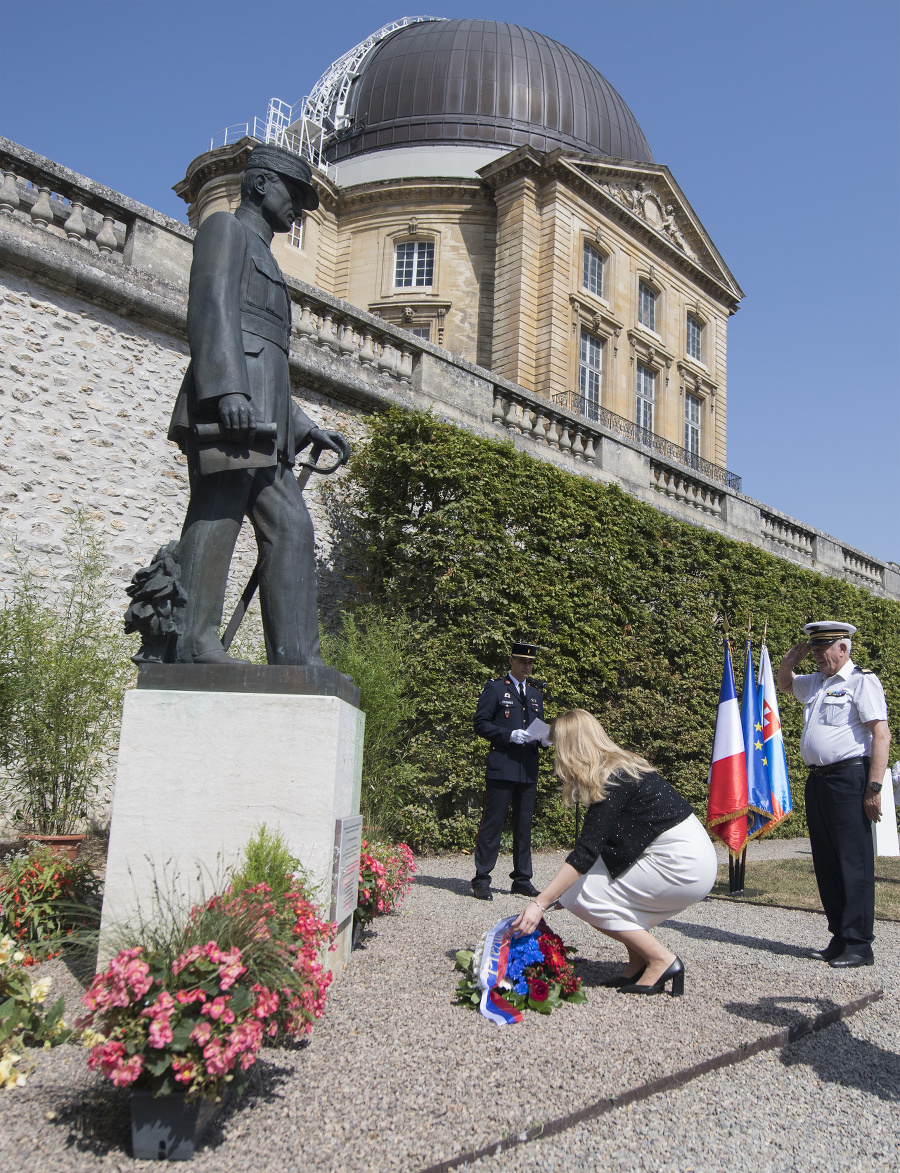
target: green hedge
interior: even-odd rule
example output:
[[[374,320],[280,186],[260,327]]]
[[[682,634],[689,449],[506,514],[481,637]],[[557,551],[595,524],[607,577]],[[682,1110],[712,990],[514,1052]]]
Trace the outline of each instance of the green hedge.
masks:
[[[757,549],[665,516],[613,487],[568,473],[518,451],[512,444],[479,438],[427,415],[395,412],[373,419],[369,441],[354,458],[340,505],[344,524],[361,531],[361,565],[357,567],[360,598],[410,618],[417,648],[413,708],[404,745],[405,761],[414,763],[417,781],[399,794],[404,834],[417,847],[471,850],[480,816],[487,744],[472,733],[472,716],[483,683],[505,670],[509,640],[527,636],[543,646],[535,671],[565,703],[594,711],[617,741],[647,756],[703,816],[708,767],[722,666],[721,634],[714,624],[717,613],[726,612],[732,625],[738,690],[743,670],[743,634],[751,617],[756,652],[765,621],[773,667],[810,619],[841,618],[859,626],[853,659],[880,674],[892,714],[900,713],[900,607],[839,580],[820,576]],[[545,754],[534,834],[539,844],[570,842],[573,817],[561,804]],[[783,698],[782,715],[795,808],[782,833],[805,834],[799,742],[802,708],[791,698]]]

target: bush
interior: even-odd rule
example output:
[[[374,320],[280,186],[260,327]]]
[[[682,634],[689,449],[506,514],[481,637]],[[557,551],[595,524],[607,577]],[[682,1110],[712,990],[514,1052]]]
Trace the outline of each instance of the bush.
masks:
[[[312,878],[297,858],[292,855],[281,831],[270,832],[265,824],[261,824],[247,844],[241,861],[231,877],[230,886],[236,891],[253,888],[263,884],[267,886],[273,903],[280,904],[284,897],[298,886],[311,897],[316,894]]]
[[[410,621],[403,614],[391,614],[371,605],[343,612],[338,632],[322,634],[322,655],[325,660],[352,678],[361,691],[360,706],[366,716],[362,774],[361,808],[366,824],[386,838],[393,837],[402,818],[400,811],[414,799],[417,769],[408,759],[405,725],[415,711],[414,691],[416,646]]]
[[[107,610],[110,591],[103,547],[97,532],[78,520],[69,550],[70,570],[58,577],[65,585],[56,596],[20,560],[19,577],[13,594],[0,611],[0,792],[4,815],[21,829],[43,835],[72,834],[85,825],[97,795],[98,777],[115,746],[123,693],[135,672],[129,660],[130,644],[122,630],[121,618]]]
[[[354,915],[354,925],[368,926],[376,916],[384,915],[399,908],[410,888],[416,871],[412,852],[405,843],[391,845],[363,840],[361,846],[358,903]]]
[[[58,857],[45,847],[8,857],[0,868],[0,934],[8,934],[25,953],[24,964],[33,964],[57,951],[62,941],[76,930],[96,928],[99,922],[102,884],[87,862]]]
[[[471,718],[486,680],[505,670],[509,641],[526,636],[544,647],[535,669],[562,704],[548,707],[549,718],[565,707],[583,707],[596,714],[618,742],[648,757],[703,817],[723,654],[713,617],[724,611],[737,632],[751,619],[758,632],[766,620],[773,663],[798,639],[803,623],[831,615],[857,624],[853,659],[877,672],[886,690],[896,738],[900,708],[900,605],[699,527],[675,520],[613,487],[562,470],[517,450],[512,443],[482,439],[426,414],[395,411],[372,419],[369,442],[357,449],[343,492],[348,525],[361,532],[365,563],[359,581],[360,597],[386,612],[408,616],[410,652],[415,668],[412,708],[398,734],[417,780],[401,810],[398,832],[415,848],[472,849],[481,812],[487,744],[474,736]],[[561,806],[550,753],[542,755],[535,829],[537,841],[571,843],[572,815]],[[779,828],[785,836],[805,831],[799,750],[802,708],[784,697],[782,715],[796,813]]]

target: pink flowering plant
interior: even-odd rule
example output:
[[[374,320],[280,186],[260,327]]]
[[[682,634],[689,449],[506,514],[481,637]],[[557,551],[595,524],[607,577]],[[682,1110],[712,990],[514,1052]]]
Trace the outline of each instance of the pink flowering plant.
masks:
[[[358,902],[355,914],[355,923],[366,927],[377,916],[386,914],[400,907],[413,882],[416,871],[412,850],[404,843],[389,845],[363,840],[361,846]]]
[[[218,1097],[228,1083],[240,1094],[263,1045],[302,1037],[322,1015],[331,978],[322,961],[323,951],[333,944],[335,926],[322,920],[299,883],[275,898],[266,883],[236,891],[231,888],[192,910],[185,926],[145,931],[145,943],[120,951],[103,973],[98,974],[82,999],[88,1013],[76,1023],[92,1046],[88,1065],[106,1076],[118,1087],[142,1086],[158,1096],[182,1090],[189,1097]]]

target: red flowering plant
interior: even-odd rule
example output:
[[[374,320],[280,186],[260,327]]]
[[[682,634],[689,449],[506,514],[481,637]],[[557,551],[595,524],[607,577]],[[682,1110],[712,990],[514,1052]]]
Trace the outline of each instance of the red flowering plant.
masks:
[[[400,907],[413,882],[416,871],[412,850],[404,843],[389,845],[363,840],[361,845],[358,900],[354,918],[355,925],[368,926],[376,916],[384,915]]]
[[[322,951],[333,943],[335,926],[324,921],[299,884],[274,899],[266,883],[236,891],[231,888],[191,910],[186,924],[174,931],[172,925],[144,931],[146,943],[122,950],[94,980],[82,999],[89,1012],[76,1023],[92,1048],[88,1063],[119,1087],[138,1086],[159,1095],[182,1091],[189,1097],[218,1097],[228,1083],[239,1095],[264,1043],[296,1039],[311,1031],[313,1022],[322,1016],[332,976],[323,965]]]
[[[58,857],[46,848],[37,848],[8,857],[0,867],[0,936],[9,935],[17,944],[23,955],[22,965],[32,965],[57,954],[61,940],[79,929],[94,929],[98,925],[102,885],[87,862]]]

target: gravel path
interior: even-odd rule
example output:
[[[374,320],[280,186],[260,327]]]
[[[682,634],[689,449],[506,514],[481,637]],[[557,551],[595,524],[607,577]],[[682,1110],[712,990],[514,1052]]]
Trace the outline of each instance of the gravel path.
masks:
[[[637,1000],[596,985],[620,966],[621,948],[564,912],[551,914],[552,924],[578,947],[589,1000],[585,1006],[565,1006],[548,1018],[528,1013],[518,1026],[498,1028],[451,1002],[453,951],[474,943],[488,925],[522,907],[523,899],[496,892],[493,905],[469,897],[470,857],[419,859],[420,875],[401,915],[383,918],[354,955],[307,1047],[266,1053],[258,1082],[240,1108],[224,1109],[193,1161],[198,1169],[314,1173],[415,1170],[739,1046],[884,985],[886,998],[852,1018],[783,1050],[698,1079],[685,1087],[477,1163],[483,1170],[730,1170],[752,1159],[757,1170],[890,1169],[900,1160],[900,1036],[896,996],[900,989],[900,925],[880,924],[876,967],[842,974],[804,958],[802,950],[825,944],[822,916],[710,900],[661,926],[660,937],[686,961],[686,997]],[[35,1053],[39,1068],[25,1088],[0,1094],[0,1163],[4,1170],[131,1170],[127,1099],[88,1073],[80,1047]],[[537,855],[536,884],[547,882],[562,858],[562,852]],[[52,964],[72,996],[78,985],[59,961]],[[501,858],[496,875],[503,876],[510,862]]]

